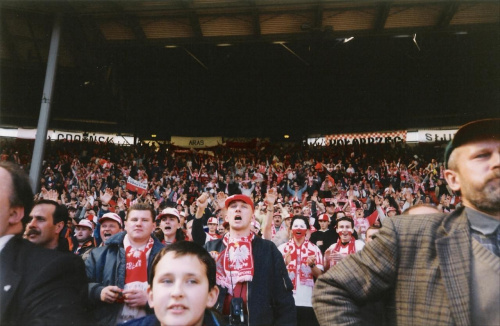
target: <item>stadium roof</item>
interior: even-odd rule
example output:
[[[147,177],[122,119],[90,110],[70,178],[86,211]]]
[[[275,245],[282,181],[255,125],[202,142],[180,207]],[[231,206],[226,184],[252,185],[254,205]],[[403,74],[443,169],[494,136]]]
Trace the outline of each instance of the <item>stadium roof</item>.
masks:
[[[498,1],[316,1],[299,0],[279,1],[190,0],[176,1],[1,1],[1,102],[0,125],[35,127],[38,119],[50,39],[54,18],[58,13],[62,18],[62,34],[50,128],[137,134],[141,136],[157,134],[160,139],[174,135],[207,136],[262,136],[324,134],[458,125],[474,119],[500,115],[500,24],[500,5]]]

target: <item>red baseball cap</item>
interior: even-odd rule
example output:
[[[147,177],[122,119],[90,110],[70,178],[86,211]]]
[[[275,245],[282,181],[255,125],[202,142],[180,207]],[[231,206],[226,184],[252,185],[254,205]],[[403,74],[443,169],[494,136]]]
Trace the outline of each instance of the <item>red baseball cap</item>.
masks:
[[[330,221],[329,216],[326,214],[324,214],[319,217],[319,221]]]
[[[225,200],[225,205],[226,209],[228,208],[230,203],[234,201],[242,201],[251,206],[253,212],[254,208],[254,206],[253,202],[250,197],[240,194],[236,194],[238,195],[233,195],[229,197]]]

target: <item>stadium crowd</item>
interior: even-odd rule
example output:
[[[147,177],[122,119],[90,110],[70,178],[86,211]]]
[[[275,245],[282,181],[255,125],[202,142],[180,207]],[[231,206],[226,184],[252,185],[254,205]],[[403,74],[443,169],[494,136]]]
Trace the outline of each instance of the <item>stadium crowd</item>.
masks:
[[[82,142],[52,141],[47,144],[40,185],[36,192],[34,209],[53,204],[53,225],[62,221],[61,227],[46,236],[39,217],[46,213],[31,214],[23,236],[34,243],[62,251],[70,251],[82,257],[85,262],[89,284],[89,313],[96,324],[111,325],[152,314],[152,307],[146,293],[150,265],[161,247],[185,240],[204,245],[216,261],[227,259],[223,266],[237,266],[230,256],[224,259],[226,252],[234,252],[241,243],[254,243],[254,237],[272,240],[274,248],[268,248],[268,242],[253,246],[252,277],[240,271],[236,276],[231,269],[217,272],[217,281],[228,286],[229,291],[219,304],[211,300],[211,305],[230,318],[241,315],[241,323],[259,324],[273,317],[280,324],[295,324],[295,318],[287,318],[282,309],[294,314],[287,293],[294,296],[298,324],[318,324],[312,306],[311,296],[316,278],[348,255],[361,250],[388,217],[403,214],[414,207],[426,207],[437,212],[452,212],[460,205],[461,199],[445,182],[443,159],[444,146],[433,144],[410,145],[402,143],[338,146],[315,146],[304,144],[283,144],[257,143],[250,148],[232,148],[220,146],[199,151],[181,149],[166,145],[157,146],[142,144],[131,146]],[[32,142],[3,140],[0,161],[12,161],[28,172]],[[265,270],[266,277],[285,278],[284,288],[275,288],[272,293],[281,293],[282,297],[273,299],[276,305],[271,312],[256,307],[256,292],[262,292],[269,280],[261,279],[261,269]],[[237,227],[247,207],[251,208],[251,234]],[[246,298],[241,311],[234,311],[233,299],[250,292]],[[126,270],[114,275],[120,260],[126,261]],[[55,218],[60,207],[67,209],[67,217]],[[130,184],[130,178],[146,186],[144,191]],[[139,268],[142,259],[147,260],[148,270]],[[251,278],[259,287],[244,286]],[[268,265],[258,263],[270,254]],[[267,270],[267,265],[275,266],[274,270]],[[231,277],[219,276],[228,272]],[[120,258],[121,247],[125,254]]]

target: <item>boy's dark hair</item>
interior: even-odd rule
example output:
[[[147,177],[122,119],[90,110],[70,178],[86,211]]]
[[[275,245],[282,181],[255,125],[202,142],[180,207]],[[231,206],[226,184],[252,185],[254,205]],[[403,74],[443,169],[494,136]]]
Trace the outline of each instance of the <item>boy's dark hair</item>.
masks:
[[[336,225],[338,228],[338,223],[341,221],[347,221],[351,223],[351,227],[354,228],[354,223],[353,219],[350,218],[346,216],[344,216],[336,220]]]
[[[208,279],[209,285],[209,291],[216,285],[216,265],[215,261],[209,253],[201,246],[193,242],[187,241],[180,241],[172,244],[162,249],[155,257],[152,264],[150,274],[148,280],[149,285],[153,288],[153,280],[155,275],[157,263],[161,260],[163,256],[170,252],[175,252],[174,256],[175,258],[184,256],[189,255],[196,256],[199,260],[206,268],[206,274]]]
[[[292,220],[290,226],[290,230],[293,225],[294,221],[298,219],[303,220],[305,222],[306,228],[308,231],[310,228],[309,220],[306,216],[300,215],[294,215],[292,218]]]

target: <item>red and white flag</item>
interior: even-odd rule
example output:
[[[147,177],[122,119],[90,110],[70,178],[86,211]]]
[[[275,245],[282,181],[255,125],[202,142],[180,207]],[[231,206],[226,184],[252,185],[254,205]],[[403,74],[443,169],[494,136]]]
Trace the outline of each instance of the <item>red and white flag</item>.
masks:
[[[147,192],[147,183],[142,183],[134,179],[129,176],[127,180],[127,182],[126,186],[127,190],[137,192],[138,194],[142,194]]]

